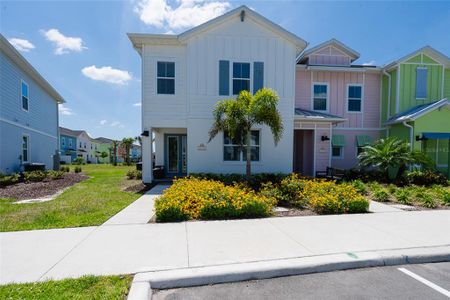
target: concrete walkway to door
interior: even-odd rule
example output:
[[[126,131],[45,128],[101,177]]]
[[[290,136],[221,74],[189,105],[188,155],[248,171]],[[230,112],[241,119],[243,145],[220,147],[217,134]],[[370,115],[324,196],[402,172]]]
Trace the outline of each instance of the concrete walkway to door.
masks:
[[[274,218],[222,221],[208,221],[169,223],[164,224],[146,223],[154,197],[165,187],[159,186],[146,195],[101,226],[93,227],[41,230],[0,233],[0,284],[15,282],[30,282],[48,279],[60,279],[90,274],[97,275],[132,274],[140,272],[215,266],[222,266],[253,262],[264,262],[288,259],[314,257],[330,254],[369,252],[385,253],[394,250],[406,254],[412,249],[426,253],[437,246],[450,254],[450,210],[372,213],[365,214]]]

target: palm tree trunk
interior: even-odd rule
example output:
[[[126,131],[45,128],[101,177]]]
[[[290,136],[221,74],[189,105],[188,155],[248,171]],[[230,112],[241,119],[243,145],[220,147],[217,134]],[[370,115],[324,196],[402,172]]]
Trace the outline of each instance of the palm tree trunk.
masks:
[[[249,130],[247,134],[246,141],[246,175],[247,179],[250,179],[251,177],[251,130]]]

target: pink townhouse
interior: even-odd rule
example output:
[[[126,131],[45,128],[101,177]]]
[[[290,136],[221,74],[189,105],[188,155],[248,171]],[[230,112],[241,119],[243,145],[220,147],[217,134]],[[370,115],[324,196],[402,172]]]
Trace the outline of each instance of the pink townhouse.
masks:
[[[357,156],[362,147],[379,138],[382,133],[380,114],[381,69],[373,66],[352,64],[360,57],[358,53],[337,40],[333,39],[303,52],[298,59],[296,70],[295,112],[294,121],[294,154],[294,171],[307,175],[314,175],[319,171],[324,171],[328,166],[345,169],[357,166]]]

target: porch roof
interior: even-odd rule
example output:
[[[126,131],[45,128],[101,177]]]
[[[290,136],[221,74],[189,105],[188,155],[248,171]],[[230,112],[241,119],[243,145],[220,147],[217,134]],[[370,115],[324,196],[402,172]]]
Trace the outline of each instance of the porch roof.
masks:
[[[315,121],[332,122],[334,123],[347,121],[346,120],[346,119],[341,117],[325,113],[320,112],[301,109],[299,108],[295,108],[295,119],[299,119]]]
[[[424,138],[431,139],[441,139],[450,140],[450,132],[446,133],[436,132],[423,132],[422,135]]]
[[[413,121],[426,114],[437,109],[450,104],[450,100],[446,98],[430,103],[416,106],[394,116],[390,118],[386,121],[386,125],[390,125],[407,121]]]

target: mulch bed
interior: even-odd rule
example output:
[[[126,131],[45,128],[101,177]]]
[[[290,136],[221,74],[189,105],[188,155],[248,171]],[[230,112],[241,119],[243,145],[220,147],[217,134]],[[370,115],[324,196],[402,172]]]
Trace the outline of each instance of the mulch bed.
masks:
[[[89,177],[83,174],[79,173],[66,173],[63,179],[51,180],[42,181],[42,182],[19,183],[1,188],[0,189],[0,198],[11,198],[19,200],[33,199],[40,198],[52,195],[64,189],[89,178]]]
[[[141,181],[126,187],[123,189],[122,190],[126,192],[130,192],[143,194],[148,191],[155,186],[156,186],[156,183],[146,184],[145,184]]]

